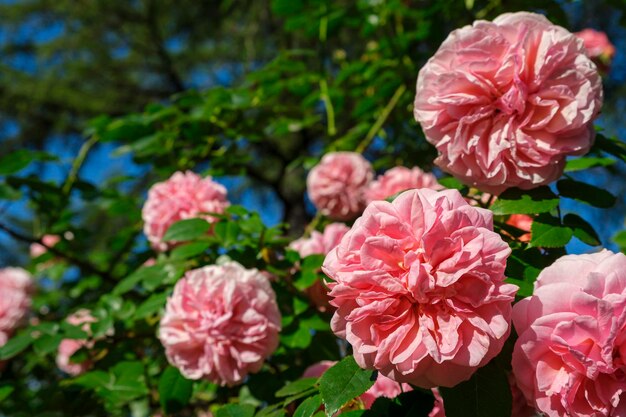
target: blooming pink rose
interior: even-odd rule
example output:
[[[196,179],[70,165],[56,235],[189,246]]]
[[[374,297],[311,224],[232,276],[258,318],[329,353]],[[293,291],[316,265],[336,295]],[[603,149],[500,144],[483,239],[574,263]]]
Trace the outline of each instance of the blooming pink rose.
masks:
[[[89,360],[79,363],[75,363],[71,362],[72,355],[82,348],[93,346],[93,341],[76,339],[63,339],[59,345],[56,361],[58,368],[70,375],[75,376],[82,374],[91,368],[93,363]],[[69,316],[66,321],[73,326],[81,326],[81,329],[89,334],[90,332],[90,323],[97,322],[88,310],[82,309]]]
[[[52,235],[48,234],[43,236],[41,240],[45,246],[38,243],[34,243],[30,245],[30,258],[36,258],[42,255],[48,251],[46,247],[53,247],[61,240],[60,236],[56,235]]]
[[[512,365],[517,384],[527,400],[548,417],[582,416],[589,417],[626,417],[626,255],[604,250],[598,253],[582,255],[570,255],[562,257],[541,272],[536,282],[533,296],[522,300],[514,306],[513,321],[519,337],[514,347]]]
[[[368,203],[373,201],[384,200],[402,191],[410,189],[428,188],[438,190],[445,188],[438,183],[436,178],[433,174],[422,171],[419,167],[409,168],[398,166],[390,169],[369,184],[366,193],[366,199]]]
[[[216,221],[214,217],[201,213],[223,213],[228,204],[226,187],[215,182],[209,177],[203,178],[191,171],[174,173],[168,180],[153,185],[148,192],[148,197],[142,209],[142,216],[144,223],[144,233],[154,248],[161,251],[167,250],[169,246],[167,242],[162,241],[164,234],[173,223],[185,219],[201,217],[212,223]]]
[[[601,31],[597,31],[593,29],[588,28],[574,34],[583,41],[586,50],[589,57],[597,64],[599,68],[605,71],[609,70],[611,62],[615,54],[616,50],[605,33]]]
[[[533,218],[527,215],[523,214],[512,214],[506,222],[506,224],[510,225],[528,233],[521,235],[518,239],[523,242],[530,242],[531,238],[531,231],[533,220]]]
[[[524,395],[516,384],[515,379],[512,373],[508,373],[508,379],[511,390],[512,398],[512,406],[511,417],[535,417],[537,414],[535,409],[529,405]]]
[[[310,172],[307,179],[307,189],[309,197],[317,209],[323,214],[338,220],[350,220],[358,216],[363,210],[366,204],[364,193],[367,186],[374,176],[373,170],[369,162],[358,153],[350,152],[336,152],[324,155],[319,164],[314,167]]]
[[[457,190],[436,191],[427,189],[405,191],[392,202],[380,201],[371,203],[337,247],[327,255],[322,270],[335,281],[329,285],[332,305],[338,307],[331,322],[333,331],[352,345],[355,359],[362,368],[374,368],[395,381],[411,383],[420,387],[451,386],[467,379],[500,351],[510,331],[511,306],[517,287],[503,282],[506,260],[511,251],[508,246],[493,229],[491,212],[468,204]]]
[[[7,267],[0,270],[0,346],[4,345],[15,329],[28,313],[31,305],[31,297],[33,290],[33,283],[30,274],[22,268]]]
[[[274,293],[266,276],[255,269],[249,270],[234,261],[220,265],[213,265],[189,271],[176,285],[172,296],[168,299],[165,314],[161,320],[159,334],[169,362],[180,370],[183,375],[190,379],[204,378],[222,385],[233,385],[242,381],[248,373],[260,371],[265,359],[277,348],[281,319]]]
[[[484,191],[497,194],[510,187],[528,189],[552,182],[562,175],[566,156],[586,154],[593,143],[594,133],[592,122],[600,111],[603,97],[601,80],[596,67],[587,56],[582,42],[563,28],[552,24],[542,15],[524,12],[503,14],[492,22],[480,21],[452,32],[419,73],[414,110],[415,119],[421,124],[428,141],[435,145],[440,154],[436,161],[439,166],[461,180]]]

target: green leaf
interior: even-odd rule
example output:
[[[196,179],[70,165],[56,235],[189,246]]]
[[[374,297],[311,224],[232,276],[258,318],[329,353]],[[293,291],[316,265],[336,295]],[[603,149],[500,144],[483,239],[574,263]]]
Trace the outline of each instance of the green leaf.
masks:
[[[181,220],[171,225],[163,237],[163,241],[189,241],[206,235],[210,227],[209,223],[206,220],[198,218],[191,219],[187,219]]]
[[[68,381],[68,383],[79,385],[87,388],[94,389],[107,386],[110,386],[114,378],[113,376],[103,371],[96,370],[85,373],[73,379]]]
[[[626,230],[624,230],[619,232],[612,237],[612,241],[616,243],[619,247],[623,249],[626,248]]]
[[[186,379],[176,368],[169,366],[163,373],[159,381],[158,387],[160,398],[160,403],[166,414],[174,413],[180,410],[188,404],[193,391],[193,381]]]
[[[614,138],[608,138],[601,134],[597,134],[595,142],[594,147],[617,157],[625,161],[626,161],[626,143]]]
[[[56,158],[45,152],[32,151],[24,149],[19,149],[0,158],[0,175],[9,175],[20,171],[28,166],[33,160],[52,160]]]
[[[43,356],[56,351],[60,343],[63,339],[63,336],[59,335],[44,335],[34,341],[33,346],[34,351],[39,355]]]
[[[321,395],[315,395],[304,400],[298,407],[292,417],[310,417],[320,408],[322,401]]]
[[[467,189],[467,186],[454,177],[447,177],[439,179],[438,178],[438,182],[445,187],[449,189],[455,189],[460,190]]]
[[[516,295],[520,297],[529,297],[533,292],[533,284],[527,281],[521,280],[514,278],[506,278],[505,282],[516,285],[520,288],[519,289]]]
[[[280,337],[281,343],[290,348],[301,349],[307,348],[310,344],[312,340],[312,336],[310,330],[303,326],[300,325],[297,327],[294,326],[294,330],[290,332],[286,331],[282,332]]]
[[[167,297],[167,293],[158,293],[151,296],[138,307],[134,315],[136,319],[141,319],[152,315],[156,313],[164,307]]]
[[[581,158],[573,159],[567,161],[565,168],[565,172],[571,172],[578,171],[595,167],[605,166],[609,166],[615,164],[616,160],[612,158],[604,157],[585,157]]]
[[[361,369],[355,361],[353,357],[351,356],[345,358],[326,371],[320,379],[320,392],[324,403],[327,416],[332,416],[339,410],[349,401],[359,396],[369,389],[374,384],[373,371]]]
[[[522,214],[531,214],[548,212],[557,207],[559,203],[559,198],[549,188],[544,186],[531,190],[509,189],[500,195],[490,208],[497,215]]]
[[[309,389],[315,385],[318,379],[319,378],[303,378],[287,384],[282,388],[276,392],[276,397],[285,397],[293,395],[298,394]]]
[[[215,226],[214,231],[215,235],[219,238],[222,243],[223,247],[229,247],[237,243],[240,230],[239,225],[235,222],[231,220],[225,220],[218,222]]]
[[[595,207],[604,208],[609,208],[615,205],[616,199],[610,192],[592,185],[570,179],[564,179],[557,182],[557,188],[561,196],[574,199],[585,203]]]
[[[535,247],[552,248],[563,247],[570,241],[573,235],[573,230],[566,226],[561,225],[558,218],[553,217],[549,215],[540,215],[533,221],[531,229],[531,240],[530,244]]]
[[[254,415],[255,407],[251,405],[247,404],[228,404],[218,409],[216,413],[216,417],[251,417]]]
[[[30,346],[34,339],[30,333],[26,332],[16,336],[11,337],[0,349],[0,360],[4,360],[9,359],[15,356],[23,351]]]
[[[579,216],[573,213],[569,213],[564,216],[563,221],[564,225],[570,227],[573,231],[574,236],[583,242],[591,246],[598,246],[602,244],[597,234],[592,225]]]
[[[191,258],[201,254],[210,246],[209,242],[198,241],[194,242],[183,244],[173,249],[170,255],[172,259],[182,260]]]
[[[503,369],[499,368],[495,360],[494,360],[476,372],[469,380],[461,383],[452,388],[441,387],[440,391],[444,401],[446,417],[502,417],[511,415],[511,408],[512,398],[506,374]]]
[[[17,200],[21,197],[21,193],[16,189],[3,182],[0,182],[0,200]]]
[[[14,387],[13,387],[9,385],[5,385],[5,386],[0,387],[0,403],[4,400],[9,397],[12,392],[14,391]]]

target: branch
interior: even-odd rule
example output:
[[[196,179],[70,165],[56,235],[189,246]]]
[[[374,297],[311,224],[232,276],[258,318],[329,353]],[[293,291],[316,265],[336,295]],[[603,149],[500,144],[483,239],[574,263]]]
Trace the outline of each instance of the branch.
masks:
[[[377,119],[372,127],[371,127],[363,141],[360,143],[356,149],[356,152],[361,153],[365,151],[371,142],[381,129],[390,114],[397,104],[402,95],[406,90],[406,86],[402,83],[396,90],[394,94],[381,113]]]

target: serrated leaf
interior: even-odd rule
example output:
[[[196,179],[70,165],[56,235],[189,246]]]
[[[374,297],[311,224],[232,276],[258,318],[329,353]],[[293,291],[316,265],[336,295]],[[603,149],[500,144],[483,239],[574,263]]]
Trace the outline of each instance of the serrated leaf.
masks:
[[[605,166],[609,166],[615,164],[616,160],[612,158],[602,157],[584,157],[568,160],[565,167],[565,172],[571,172],[578,171],[595,167]]]
[[[595,207],[604,208],[608,208],[613,207],[617,198],[607,191],[598,187],[588,184],[570,179],[564,179],[557,182],[557,188],[561,196],[577,200]]]
[[[316,395],[306,399],[299,405],[294,414],[293,417],[310,417],[321,407],[322,401],[321,395]]]
[[[559,198],[546,186],[530,190],[510,189],[501,194],[491,207],[491,210],[497,215],[522,214],[532,214],[548,212],[556,208],[559,203]]]
[[[315,385],[318,379],[319,378],[303,378],[287,384],[276,392],[276,397],[285,397],[293,395],[298,394],[309,389]]]
[[[326,416],[332,416],[339,410],[349,401],[359,396],[369,389],[374,384],[373,371],[361,369],[352,356],[348,356],[327,370],[320,379],[320,391],[325,407]]]
[[[218,409],[216,413],[216,417],[251,417],[254,415],[255,407],[251,405],[247,404],[228,404]]]
[[[173,367],[169,366],[160,377],[158,386],[160,403],[166,414],[174,413],[181,410],[183,408],[188,404],[193,392],[193,381],[187,379],[181,374],[179,370]]]
[[[564,225],[570,227],[573,231],[574,236],[583,242],[591,246],[599,246],[601,242],[597,234],[592,225],[579,216],[573,213],[569,213],[564,216],[563,221]]]
[[[557,218],[547,215],[540,215],[533,221],[531,229],[531,240],[530,244],[535,247],[552,248],[563,247],[570,241],[573,236],[573,230],[566,226],[562,226]]]
[[[497,417],[510,416],[512,399],[506,373],[497,366],[496,362],[492,361],[482,368],[478,369],[474,375],[467,381],[461,383],[452,388],[439,388],[443,399],[446,417]]]
[[[189,241],[206,235],[211,225],[206,220],[198,218],[194,218],[192,219],[187,219],[181,220],[171,225],[166,232],[162,240],[167,242],[172,241]]]

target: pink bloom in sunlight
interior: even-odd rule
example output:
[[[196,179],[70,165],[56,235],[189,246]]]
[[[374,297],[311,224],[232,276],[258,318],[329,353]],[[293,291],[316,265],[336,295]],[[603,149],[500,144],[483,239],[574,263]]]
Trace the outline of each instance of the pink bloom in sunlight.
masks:
[[[593,254],[563,256],[541,272],[536,282],[533,295],[518,302],[514,307],[513,322],[519,337],[513,350],[512,367],[517,385],[529,403],[534,405],[540,412],[549,417],[581,416],[596,417],[619,417],[626,415],[626,255],[604,250]]]
[[[36,258],[42,255],[47,252],[47,248],[39,243],[34,243],[30,245],[30,258]],[[57,235],[52,235],[48,234],[43,236],[41,240],[46,247],[52,247],[56,245],[61,239],[61,237]]]
[[[236,262],[229,262],[221,265],[212,265],[189,271],[175,286],[172,296],[168,299],[165,313],[160,323],[159,336],[169,362],[180,370],[185,377],[191,379],[204,378],[218,384],[231,386],[239,383],[250,373],[259,372],[265,360],[277,347],[281,321],[275,294],[266,275],[255,269],[246,269]]]
[[[93,341],[77,339],[63,339],[59,345],[56,361],[58,368],[70,375],[75,376],[82,374],[92,367],[93,363],[89,360],[78,363],[73,363],[70,358],[79,350],[84,347],[89,348],[93,346]],[[75,326],[81,326],[81,329],[89,334],[90,332],[90,323],[97,322],[88,310],[83,309],[76,312],[67,318],[67,322]]]
[[[528,232],[520,236],[518,239],[523,242],[530,242],[531,238],[531,229],[533,221],[533,218],[527,215],[523,214],[512,214],[506,222],[506,224],[513,226],[520,230]]]
[[[409,168],[398,166],[390,169],[369,184],[366,194],[367,203],[379,200],[384,200],[402,191],[413,189],[428,188],[438,190],[445,188],[438,183],[436,178],[433,174],[422,171],[419,167]]]
[[[583,41],[586,50],[589,57],[597,64],[599,68],[605,72],[609,71],[611,62],[615,54],[616,50],[614,46],[610,41],[606,33],[589,28],[588,28],[574,34]]]
[[[350,152],[335,152],[326,154],[321,160],[310,172],[307,178],[307,192],[313,204],[323,214],[337,220],[351,220],[358,216],[365,207],[366,203],[364,194],[367,186],[374,176],[373,170],[369,162],[358,153]]]
[[[510,332],[511,303],[517,290],[516,286],[504,283],[504,271],[510,248],[493,229],[491,212],[468,204],[457,190],[436,191],[427,189],[405,191],[392,202],[378,201],[371,203],[337,247],[327,255],[322,269],[334,282],[329,284],[332,305],[338,307],[331,322],[332,331],[352,344],[354,357],[361,367],[377,369],[380,373],[396,381],[411,383],[420,387],[453,386],[465,380],[499,353]]]
[[[28,272],[21,268],[7,267],[0,270],[0,346],[4,345],[9,338],[24,319],[30,310],[32,300],[31,298],[34,288],[32,278]]]
[[[225,187],[215,182],[209,177],[203,178],[191,171],[174,173],[168,180],[153,185],[148,192],[148,197],[142,209],[142,216],[144,223],[144,233],[155,250],[164,251],[170,247],[173,242],[163,242],[162,238],[167,230],[173,223],[185,219],[201,217],[212,223],[217,220],[215,218],[204,213],[214,213],[221,214],[228,207],[227,192]]]
[[[554,25],[542,15],[525,12],[502,14],[492,22],[479,20],[450,34],[436,53],[419,72],[413,114],[422,127],[427,139],[440,153],[435,163],[462,181],[489,193],[498,194],[510,187],[529,189],[552,182],[562,175],[566,156],[587,154],[593,142],[595,134],[592,121],[599,115],[603,99],[602,82],[596,66],[587,56],[582,42],[564,28]]]

